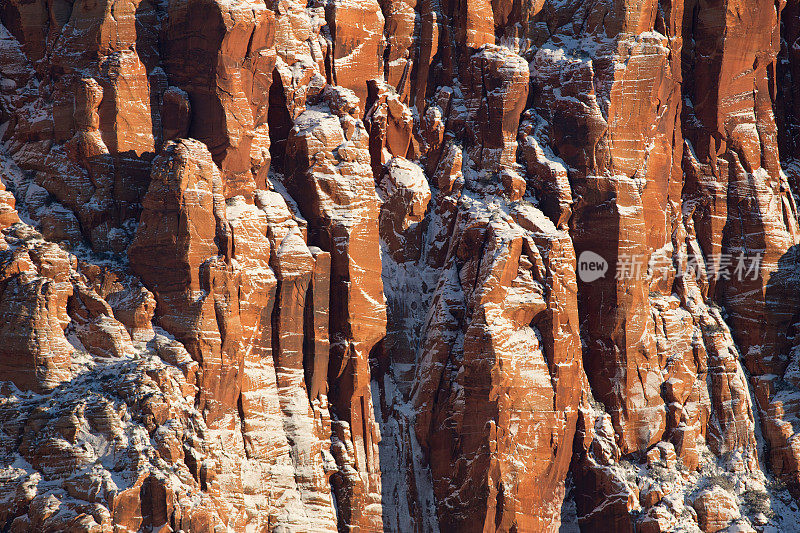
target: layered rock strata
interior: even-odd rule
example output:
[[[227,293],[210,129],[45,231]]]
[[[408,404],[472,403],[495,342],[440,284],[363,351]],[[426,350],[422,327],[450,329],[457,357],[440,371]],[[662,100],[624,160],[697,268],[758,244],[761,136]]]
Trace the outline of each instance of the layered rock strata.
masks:
[[[3,531],[647,531],[795,531],[800,487],[800,375],[798,253],[800,6],[797,1],[610,1],[218,0],[10,0],[0,3],[0,512]]]

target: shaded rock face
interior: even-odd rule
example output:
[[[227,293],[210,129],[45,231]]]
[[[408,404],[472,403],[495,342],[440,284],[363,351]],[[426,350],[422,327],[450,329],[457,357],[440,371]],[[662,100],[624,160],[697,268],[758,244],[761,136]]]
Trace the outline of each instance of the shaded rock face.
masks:
[[[795,195],[800,184],[800,6],[796,0],[636,1],[219,0],[6,0],[0,6],[0,529],[11,531],[640,531],[796,531],[800,479],[800,338],[800,235]]]

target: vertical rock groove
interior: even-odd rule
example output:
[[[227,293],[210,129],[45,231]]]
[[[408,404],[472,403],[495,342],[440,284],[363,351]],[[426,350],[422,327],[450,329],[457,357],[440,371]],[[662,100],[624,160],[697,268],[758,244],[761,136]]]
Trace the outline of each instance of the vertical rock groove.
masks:
[[[797,196],[800,179],[800,8],[798,0],[87,0],[3,0],[0,7],[0,527],[4,531],[340,531],[345,532],[796,531],[800,522],[800,289]]]

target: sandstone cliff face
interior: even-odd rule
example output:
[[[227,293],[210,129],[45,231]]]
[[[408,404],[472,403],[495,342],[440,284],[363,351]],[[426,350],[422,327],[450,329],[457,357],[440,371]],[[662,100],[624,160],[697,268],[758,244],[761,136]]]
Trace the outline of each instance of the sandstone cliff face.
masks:
[[[800,7],[797,1],[510,1],[5,0],[0,8],[0,529],[11,531],[745,531],[796,531],[800,520],[800,357],[799,225],[795,194],[800,186]],[[587,259],[603,270],[587,275]]]

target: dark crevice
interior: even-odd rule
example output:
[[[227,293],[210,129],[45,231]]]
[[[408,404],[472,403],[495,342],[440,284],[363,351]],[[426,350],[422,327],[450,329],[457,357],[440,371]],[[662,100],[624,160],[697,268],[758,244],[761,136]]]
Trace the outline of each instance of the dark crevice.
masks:
[[[273,168],[277,171],[283,171],[285,166],[285,160],[286,142],[292,127],[292,121],[287,106],[287,98],[282,79],[277,69],[272,73],[273,79],[269,92],[269,103],[267,119],[269,128],[271,163]]]
[[[242,394],[240,392],[237,402],[237,406],[239,418],[239,422],[240,430],[242,435],[243,443],[243,448],[247,459],[250,459],[249,448],[246,435],[245,416],[243,406],[242,398]]]
[[[315,339],[314,300],[314,283],[313,280],[309,283],[305,298],[305,303],[303,313],[303,342],[302,346],[304,377],[306,391],[310,401],[315,400],[312,396],[313,390],[313,377],[314,379],[316,352]]]

